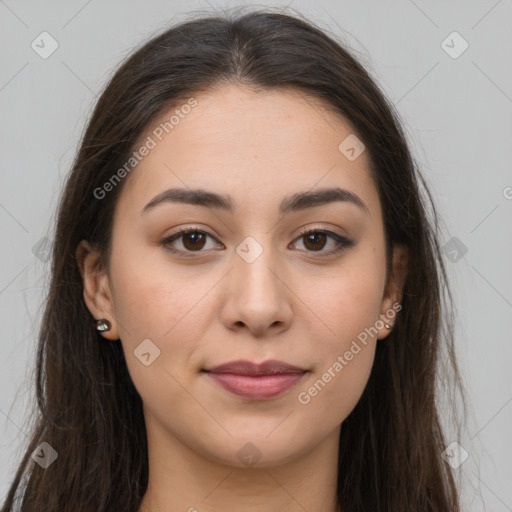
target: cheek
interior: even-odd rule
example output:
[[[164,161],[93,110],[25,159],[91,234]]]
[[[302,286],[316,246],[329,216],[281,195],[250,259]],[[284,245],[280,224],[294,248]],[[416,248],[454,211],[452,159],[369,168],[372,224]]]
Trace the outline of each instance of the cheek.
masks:
[[[127,251],[119,250],[112,254],[113,281],[115,285],[115,301],[116,315],[121,325],[122,339],[129,339],[136,342],[145,338],[160,340],[170,331],[172,331],[200,300],[207,289],[207,283],[202,286],[191,286],[186,274],[171,268],[162,256],[159,249],[150,251],[138,250],[136,244],[132,244],[133,250]]]
[[[184,381],[190,362],[210,322],[211,312],[215,310],[211,303],[211,297],[207,294],[219,277],[209,275],[191,282],[190,272],[181,272],[168,264],[164,256],[156,251],[128,251],[118,250],[112,253],[112,279],[115,284],[115,302],[116,318],[119,324],[120,336],[128,367],[134,383],[141,395],[152,399],[161,392],[162,387],[173,389],[175,394],[179,394],[180,388],[173,376],[179,381]],[[147,345],[150,353],[149,359],[153,360],[153,354],[157,354],[152,363],[146,367],[138,356]]]
[[[326,336],[316,337],[311,353],[315,355],[314,371],[298,392],[297,399],[298,403],[305,407],[304,414],[326,418],[325,424],[327,429],[343,422],[357,404],[365,388],[372,369],[377,341],[376,337],[377,331],[371,330],[379,318],[380,308],[380,288],[374,285],[376,277],[367,274],[364,278],[352,279],[342,278],[329,284],[329,292],[325,295],[328,300],[317,301],[322,321],[329,327]]]
[[[312,311],[323,325],[327,334],[320,350],[327,354],[347,350],[353,340],[373,326],[380,317],[383,290],[384,270],[380,268],[379,262],[369,260],[368,264],[359,263],[351,267],[347,264],[346,268],[334,273],[321,282],[317,281],[317,287],[309,286],[309,291],[306,296]]]
[[[298,397],[298,402],[308,409],[307,414],[314,417],[323,417],[327,426],[333,427],[343,422],[353,410],[359,401],[368,381],[372,369],[375,351],[375,343],[371,342],[365,346],[360,344],[359,348],[352,353],[350,361],[346,357],[346,352],[340,354],[340,359],[335,358],[324,368],[324,372],[317,375],[308,382]]]
[[[316,336],[314,350],[316,362],[315,371],[300,391],[304,393],[297,401],[318,413],[331,417],[334,423],[343,421],[357,403],[367,383],[373,364],[377,339],[376,323],[380,316],[385,268],[383,262],[375,259],[376,251],[367,251],[366,254],[360,254],[338,272],[334,273],[319,286],[310,289],[314,290],[309,296],[311,308],[324,326],[325,336]]]

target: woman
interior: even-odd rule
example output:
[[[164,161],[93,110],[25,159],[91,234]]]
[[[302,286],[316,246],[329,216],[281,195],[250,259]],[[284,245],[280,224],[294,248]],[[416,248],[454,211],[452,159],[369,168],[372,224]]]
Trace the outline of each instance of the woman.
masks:
[[[146,43],[118,69],[98,101],[62,195],[53,249],[52,278],[40,334],[37,369],[38,420],[2,510],[43,511],[272,511],[452,511],[461,509],[452,471],[441,456],[447,445],[439,419],[436,383],[440,350],[445,347],[454,384],[461,387],[453,347],[452,318],[446,314],[451,301],[437,239],[437,216],[429,192],[412,158],[396,113],[365,70],[345,48],[302,17],[264,11],[205,17],[181,23]],[[430,221],[426,197],[433,209]]]

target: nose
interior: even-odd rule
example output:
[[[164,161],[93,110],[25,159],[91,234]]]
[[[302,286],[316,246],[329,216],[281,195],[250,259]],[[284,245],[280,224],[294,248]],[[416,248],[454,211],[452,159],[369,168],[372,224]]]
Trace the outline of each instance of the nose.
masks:
[[[245,259],[238,254],[234,254],[233,266],[227,277],[224,290],[224,299],[222,313],[222,321],[227,328],[233,330],[240,330],[247,329],[253,337],[263,337],[274,336],[288,329],[291,323],[293,314],[292,307],[293,294],[287,281],[284,270],[272,256],[270,249],[266,249],[253,261]]]

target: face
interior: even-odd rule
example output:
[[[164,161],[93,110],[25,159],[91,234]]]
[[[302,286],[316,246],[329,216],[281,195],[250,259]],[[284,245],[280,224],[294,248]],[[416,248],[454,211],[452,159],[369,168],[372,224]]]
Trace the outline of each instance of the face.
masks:
[[[259,467],[272,466],[301,456],[329,437],[338,435],[340,426],[359,400],[371,372],[376,344],[391,332],[383,323],[393,325],[405,273],[405,249],[395,247],[391,279],[387,282],[383,220],[377,191],[370,175],[367,150],[358,155],[340,144],[355,131],[342,117],[323,109],[320,102],[290,90],[255,92],[241,87],[227,86],[216,91],[195,96],[196,106],[182,109],[178,121],[167,133],[160,128],[176,110],[164,114],[141,138],[137,148],[151,140],[155,143],[126,179],[115,210],[111,259],[108,274],[92,272],[95,254],[84,241],[79,248],[83,257],[84,297],[94,318],[108,318],[113,325],[104,338],[121,340],[130,375],[142,399],[148,431],[211,461],[241,467],[252,457],[260,458]],[[274,375],[250,374],[250,366],[235,366],[220,374],[213,371],[217,366],[240,360],[257,364],[271,360],[283,363],[255,369]],[[196,205],[189,195],[194,188],[221,196]],[[180,188],[180,195],[164,192]]]

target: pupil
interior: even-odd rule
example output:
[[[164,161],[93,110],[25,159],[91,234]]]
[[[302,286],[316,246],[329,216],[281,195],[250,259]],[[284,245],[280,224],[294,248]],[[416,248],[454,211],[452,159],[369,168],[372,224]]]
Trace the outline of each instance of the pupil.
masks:
[[[193,233],[189,233],[185,235],[184,239],[185,241],[184,245],[188,248],[196,249],[198,248],[202,248],[202,245],[199,247],[196,246],[197,243],[201,241],[201,237],[203,237],[203,233],[194,232]],[[191,243],[192,247],[189,247],[189,244],[186,242],[190,240],[192,239]],[[197,237],[198,239],[195,238]]]
[[[318,244],[318,237],[321,237],[320,240],[322,242],[324,237],[325,237],[325,234],[323,233],[313,233],[307,236],[308,241],[310,240],[317,240],[316,244],[317,242]],[[323,244],[321,242],[321,247],[314,247],[317,249],[321,249],[323,246]],[[316,245],[314,241],[313,242],[313,244]]]

